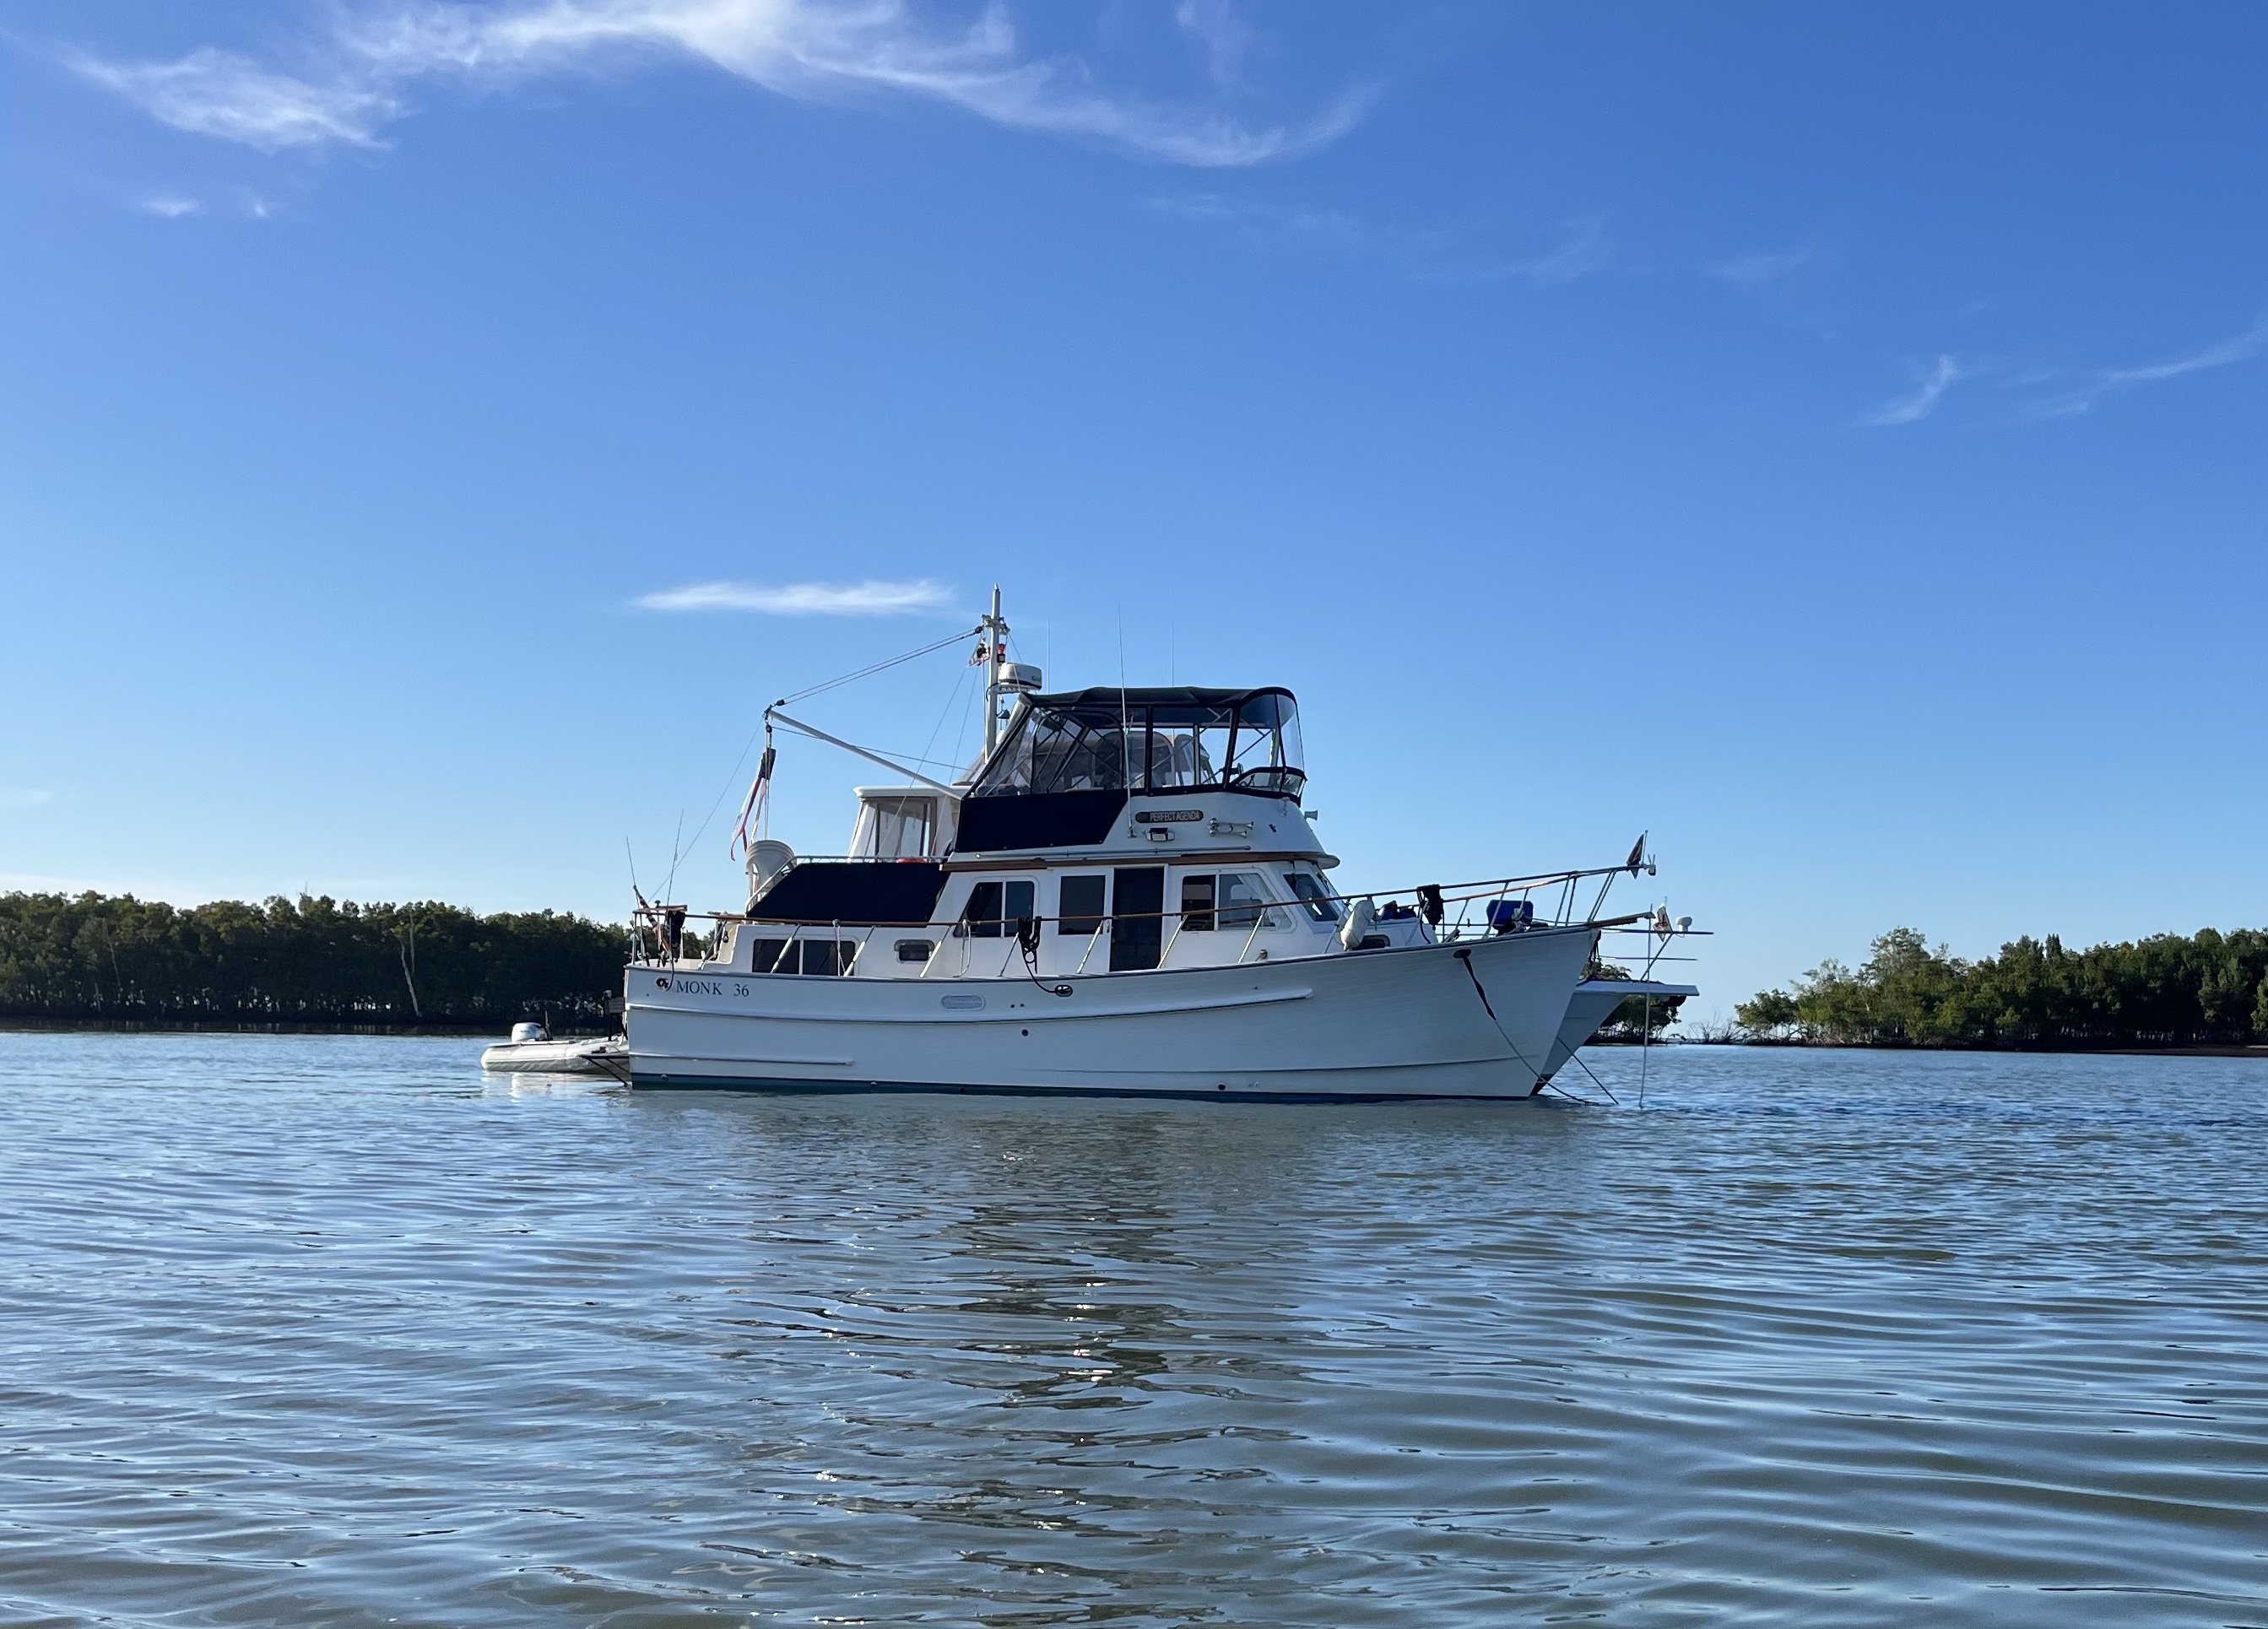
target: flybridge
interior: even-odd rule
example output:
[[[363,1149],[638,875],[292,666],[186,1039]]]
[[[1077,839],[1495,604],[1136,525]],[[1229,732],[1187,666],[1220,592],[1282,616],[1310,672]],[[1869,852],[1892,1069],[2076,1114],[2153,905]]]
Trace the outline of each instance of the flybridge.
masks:
[[[1007,738],[986,763],[968,796],[975,799],[1093,791],[1149,792],[1220,789],[1297,800],[1306,779],[1297,704],[1290,690],[1279,688],[1237,690],[1177,687],[1162,689],[1093,689],[1064,694],[1027,696],[1011,725]]]

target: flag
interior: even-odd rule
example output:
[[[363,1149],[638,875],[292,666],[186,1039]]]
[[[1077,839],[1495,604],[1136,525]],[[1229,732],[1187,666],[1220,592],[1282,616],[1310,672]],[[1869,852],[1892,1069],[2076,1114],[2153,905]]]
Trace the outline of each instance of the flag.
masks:
[[[768,743],[760,763],[759,770],[740,814],[736,832],[728,851],[728,857],[738,859],[747,853],[750,845],[752,827],[760,825],[776,757],[775,748]]]

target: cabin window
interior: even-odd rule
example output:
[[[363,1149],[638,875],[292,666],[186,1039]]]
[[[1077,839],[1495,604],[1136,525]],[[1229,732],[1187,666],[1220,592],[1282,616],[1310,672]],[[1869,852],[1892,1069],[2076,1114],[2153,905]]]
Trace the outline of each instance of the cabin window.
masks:
[[[976,797],[1143,787],[1152,791],[1221,785],[1293,798],[1304,785],[1297,707],[1289,694],[1273,689],[1247,693],[1178,689],[1157,691],[1091,690],[1077,696],[1035,701],[1018,712],[1007,739],[972,792]]]
[[[1281,692],[1267,692],[1248,697],[1239,708],[1233,753],[1225,764],[1226,784],[1246,790],[1276,792],[1296,797],[1304,786],[1303,748],[1296,706],[1290,697]]]
[[[1219,785],[1230,743],[1232,713],[1227,709],[1188,707],[1151,709],[1153,722],[1149,735],[1148,772],[1145,784],[1149,790],[1160,791]]]
[[[1184,875],[1181,887],[1182,928],[1185,932],[1248,930],[1257,925],[1274,929],[1285,925],[1279,912],[1268,909],[1271,900],[1261,878],[1256,873],[1233,873],[1213,875]]]
[[[1254,873],[1223,873],[1218,886],[1219,921],[1222,929],[1250,929],[1257,924],[1271,929],[1285,925],[1278,913],[1266,908],[1270,898],[1259,876]]]
[[[935,819],[935,800],[928,797],[874,797],[865,800],[851,851],[854,856],[891,859],[928,857],[933,851],[932,835]]]
[[[1061,879],[1057,932],[1061,935],[1091,936],[1101,929],[1104,921],[1106,877],[1100,875],[1071,875]]]
[[[969,937],[998,938],[1013,930],[1008,925],[1019,918],[1035,916],[1035,884],[1022,880],[1003,882],[989,881],[975,884],[958,932]]]
[[[934,955],[935,942],[926,939],[904,939],[895,941],[895,958],[902,963],[924,963]]]
[[[1182,927],[1184,932],[1211,932],[1214,926],[1213,907],[1215,903],[1216,879],[1211,875],[1191,875],[1182,878],[1181,893]]]
[[[1138,780],[1139,770],[1129,737],[1138,733],[1143,717],[1138,710],[1130,716],[1119,708],[1064,711],[1035,706],[1021,715],[1001,757],[990,768],[981,789],[982,795],[1119,789],[1127,785],[1130,768]]]
[[[1293,894],[1304,906],[1312,919],[1318,923],[1335,923],[1340,919],[1339,907],[1331,898],[1321,880],[1307,873],[1294,871],[1287,878]]]
[[[793,965],[782,969],[777,967],[783,952],[792,941],[783,939],[764,938],[754,940],[751,970],[756,973],[767,973],[777,970],[792,972],[795,970]]]
[[[799,941],[799,967],[790,966],[794,955],[783,959],[780,971],[798,971],[806,976],[840,976],[849,973],[858,948],[857,942],[829,940],[807,939]]]

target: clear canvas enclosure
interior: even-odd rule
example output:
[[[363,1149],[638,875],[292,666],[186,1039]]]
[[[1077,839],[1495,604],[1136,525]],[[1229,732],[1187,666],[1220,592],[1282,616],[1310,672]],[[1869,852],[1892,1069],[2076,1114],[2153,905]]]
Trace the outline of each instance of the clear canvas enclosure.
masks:
[[[891,859],[930,857],[936,852],[936,798],[929,795],[891,795],[860,788],[861,807],[850,851],[852,856]]]
[[[1202,788],[1230,789],[1297,799],[1304,782],[1304,756],[1295,698],[1287,690],[1104,689],[1030,698],[974,789],[975,797],[1096,791],[1156,792]]]

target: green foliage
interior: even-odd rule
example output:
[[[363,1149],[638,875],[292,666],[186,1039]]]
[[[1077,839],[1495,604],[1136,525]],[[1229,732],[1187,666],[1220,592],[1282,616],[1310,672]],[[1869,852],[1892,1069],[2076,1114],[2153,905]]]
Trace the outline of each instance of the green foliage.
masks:
[[[564,1021],[596,1019],[618,987],[630,946],[625,930],[549,911],[482,917],[438,903],[360,905],[322,898],[269,899],[261,906],[225,901],[185,910],[123,896],[0,894],[0,1015],[54,1019],[387,1025],[511,1021],[547,1007]]]
[[[1676,1022],[1685,997],[1628,997],[1619,1003],[1596,1033],[1595,1040],[1634,1043],[1649,1038],[1659,1038],[1667,1028]],[[1586,978],[1629,980],[1635,977],[1629,969],[1594,959],[1583,975]]]
[[[1752,1000],[1736,1005],[1734,1012],[1735,1021],[1743,1028],[1757,1036],[1775,1036],[1789,1030],[1798,1022],[1799,1010],[1796,999],[1778,988],[1759,993]]]
[[[2056,936],[2012,940],[1995,956],[1971,962],[1930,947],[1918,932],[1901,926],[1874,940],[1868,961],[1854,972],[1830,959],[1796,982],[1794,995],[1771,990],[1736,1008],[1736,1018],[1753,1036],[1786,1036],[1835,1044],[1922,1044],[2076,1048],[2136,1044],[2237,1044],[2268,1041],[2268,932],[2204,930],[2191,939],[2169,934],[2071,953]]]

